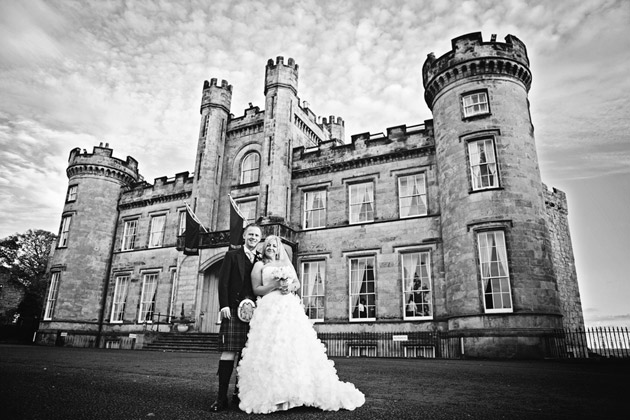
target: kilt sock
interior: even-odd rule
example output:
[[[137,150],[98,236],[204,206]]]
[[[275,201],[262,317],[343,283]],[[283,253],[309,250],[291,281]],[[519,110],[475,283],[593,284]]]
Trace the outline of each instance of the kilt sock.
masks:
[[[227,402],[227,396],[229,385],[230,380],[234,365],[234,360],[219,360],[218,374],[219,378],[218,393],[217,401],[222,402]]]

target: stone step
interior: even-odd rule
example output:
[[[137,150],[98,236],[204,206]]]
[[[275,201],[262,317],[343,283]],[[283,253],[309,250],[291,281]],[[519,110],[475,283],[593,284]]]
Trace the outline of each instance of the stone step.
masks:
[[[144,350],[157,351],[171,351],[194,352],[212,352],[218,350],[218,334],[214,333],[161,333],[153,342],[145,344],[143,347]]]

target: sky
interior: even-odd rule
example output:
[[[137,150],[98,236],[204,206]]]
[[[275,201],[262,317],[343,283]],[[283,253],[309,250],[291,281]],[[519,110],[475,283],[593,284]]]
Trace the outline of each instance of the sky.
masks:
[[[57,233],[68,182],[65,171],[70,150],[76,147],[90,151],[101,142],[109,144],[117,158],[135,157],[146,181],[186,171],[193,172],[203,80],[226,79],[233,87],[232,114],[242,116],[249,103],[264,109],[263,83],[266,60],[280,56],[294,58],[299,67],[299,95],[317,115],[343,117],[347,142],[352,134],[385,132],[388,127],[419,124],[433,117],[423,98],[422,65],[431,51],[438,57],[451,50],[451,39],[464,34],[481,31],[485,42],[495,33],[499,42],[512,33],[526,44],[534,78],[529,97],[543,182],[567,193],[570,226],[586,326],[630,326],[630,45],[630,0],[489,1],[355,0],[168,1],[0,0],[0,238],[38,228]]]

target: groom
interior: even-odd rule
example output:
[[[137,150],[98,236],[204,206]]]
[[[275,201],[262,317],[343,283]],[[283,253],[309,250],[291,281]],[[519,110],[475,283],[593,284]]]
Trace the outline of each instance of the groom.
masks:
[[[262,232],[260,226],[251,223],[245,229],[243,233],[244,244],[241,248],[228,250],[225,255],[219,275],[218,289],[221,321],[219,336],[219,348],[222,352],[219,363],[218,374],[219,378],[218,395],[216,400],[209,409],[213,412],[225,410],[228,406],[228,400],[227,396],[230,380],[237,356],[244,348],[249,330],[249,324],[241,321],[237,315],[238,306],[242,299],[254,297],[251,280],[251,273],[253,265],[256,260],[256,247],[261,240]],[[238,391],[236,385],[232,399],[233,403],[238,404]]]

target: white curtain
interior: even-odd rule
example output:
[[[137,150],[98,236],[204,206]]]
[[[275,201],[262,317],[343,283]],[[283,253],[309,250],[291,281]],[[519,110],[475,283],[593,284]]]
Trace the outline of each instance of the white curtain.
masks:
[[[356,273],[354,279],[351,278],[351,295],[353,296],[352,309],[357,308],[359,301],[359,294],[363,281],[364,281],[367,268],[367,262],[363,259],[358,259],[353,261],[357,266],[357,270],[351,270],[352,273]]]

